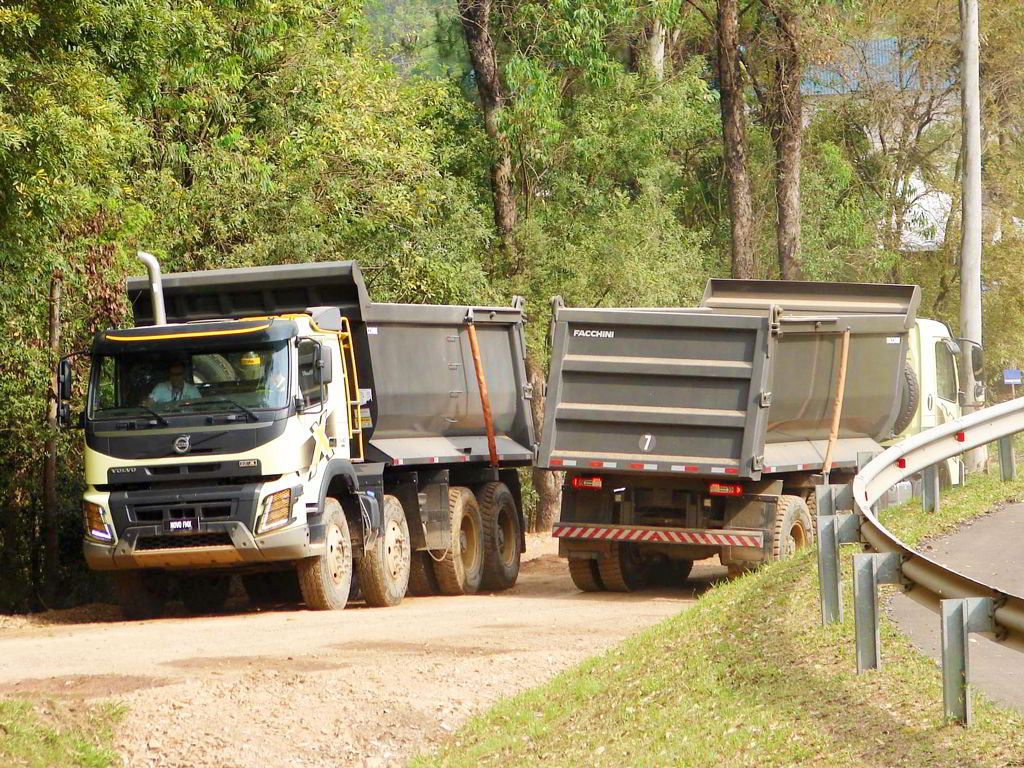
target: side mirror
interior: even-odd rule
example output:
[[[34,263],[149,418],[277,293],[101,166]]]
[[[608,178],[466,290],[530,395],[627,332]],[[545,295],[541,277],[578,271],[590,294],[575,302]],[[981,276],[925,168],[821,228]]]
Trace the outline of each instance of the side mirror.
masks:
[[[962,407],[967,405],[967,393],[963,391],[960,391],[957,393],[958,397],[958,404]]]
[[[73,376],[72,367],[68,358],[61,358],[58,364],[57,371],[57,396],[59,401],[66,401],[71,399],[72,395]]]
[[[60,402],[57,407],[57,420],[58,426],[62,429],[68,429],[72,427],[71,408],[68,402]]]
[[[330,348],[320,346],[317,350],[317,362],[320,372],[321,383],[325,385],[329,383],[333,380],[333,373],[332,356]]]
[[[973,372],[976,379],[981,377],[983,366],[983,355],[982,348],[977,345],[972,345],[971,350],[971,363]]]

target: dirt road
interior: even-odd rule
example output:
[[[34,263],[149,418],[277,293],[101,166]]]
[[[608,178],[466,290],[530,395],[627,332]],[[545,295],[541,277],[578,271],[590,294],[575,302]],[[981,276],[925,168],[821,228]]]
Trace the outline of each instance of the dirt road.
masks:
[[[1024,571],[1021,567],[1021,543],[1024,538],[1024,504],[1012,504],[978,518],[953,535],[932,542],[921,550],[936,561],[992,586],[1024,596]],[[970,672],[972,684],[996,701],[1024,709],[1024,658],[1022,654],[991,641],[980,635],[972,634],[970,638]],[[902,593],[896,593],[889,603],[890,612],[898,625],[918,647],[937,661],[941,662],[940,618]]]
[[[39,693],[91,699],[110,698],[128,706],[117,741],[126,765],[204,768],[297,768],[400,765],[414,753],[445,737],[470,715],[496,699],[530,687],[688,605],[708,584],[726,575],[716,559],[698,563],[686,586],[633,595],[580,593],[574,588],[549,536],[537,536],[528,543],[529,555],[516,588],[502,594],[461,597],[409,598],[393,609],[351,608],[341,612],[285,610],[254,612],[239,602],[234,613],[215,617],[166,619],[134,623],[120,621],[114,609],[69,612],[39,619],[0,622],[0,695]]]

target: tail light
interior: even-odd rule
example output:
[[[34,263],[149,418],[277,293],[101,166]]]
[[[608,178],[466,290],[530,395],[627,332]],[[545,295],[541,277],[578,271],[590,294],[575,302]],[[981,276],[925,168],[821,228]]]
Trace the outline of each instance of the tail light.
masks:
[[[584,476],[577,476],[572,478],[571,484],[573,489],[584,489],[597,490],[603,488],[602,478],[592,476],[588,477]]]
[[[710,495],[721,496],[739,496],[743,494],[743,489],[742,485],[733,483],[723,483],[711,482],[708,487],[708,491]]]

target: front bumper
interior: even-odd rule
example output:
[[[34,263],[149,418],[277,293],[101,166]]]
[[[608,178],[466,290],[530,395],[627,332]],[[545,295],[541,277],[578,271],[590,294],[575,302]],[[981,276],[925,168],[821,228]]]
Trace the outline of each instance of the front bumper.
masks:
[[[150,568],[176,569],[217,568],[297,560],[321,554],[324,546],[321,526],[299,525],[257,537],[242,523],[237,521],[207,522],[199,534],[165,534],[161,526],[139,526],[126,529],[114,545],[87,540],[83,543],[86,563],[92,570],[112,570]]]

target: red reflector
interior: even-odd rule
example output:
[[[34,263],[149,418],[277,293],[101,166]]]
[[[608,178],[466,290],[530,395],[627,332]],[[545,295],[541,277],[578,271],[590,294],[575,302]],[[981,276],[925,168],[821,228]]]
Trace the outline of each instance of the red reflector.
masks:
[[[965,442],[966,438],[965,432],[961,431],[955,433],[955,440],[959,442]]]
[[[695,465],[687,465],[684,467],[684,471],[689,472],[697,472],[699,468],[699,467]]]
[[[563,464],[563,460],[559,459],[551,459],[550,461],[550,465],[553,466],[560,466]]]
[[[739,469],[737,468],[725,468],[725,473],[728,474],[737,474],[739,473]]]
[[[603,467],[604,463],[603,461],[590,461],[589,464],[590,467]]]
[[[598,477],[588,477],[578,476],[572,478],[571,484],[574,489],[602,489],[602,478]]]
[[[905,468],[906,466],[906,459],[904,458],[899,458],[896,463],[898,468]]]
[[[742,495],[743,489],[741,485],[729,483],[717,483],[711,482],[708,488],[710,495],[729,496],[737,496]]]

